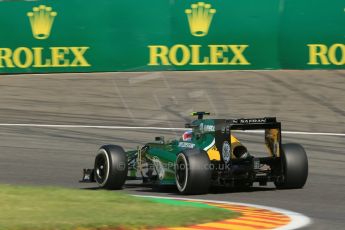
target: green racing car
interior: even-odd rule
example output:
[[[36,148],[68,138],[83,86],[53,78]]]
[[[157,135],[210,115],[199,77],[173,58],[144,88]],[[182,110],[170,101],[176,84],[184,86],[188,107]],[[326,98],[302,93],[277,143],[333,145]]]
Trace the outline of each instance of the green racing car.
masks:
[[[308,160],[304,148],[298,144],[281,144],[281,124],[273,117],[246,119],[205,119],[204,116],[210,114],[205,112],[195,112],[196,119],[186,126],[189,130],[184,133],[180,139],[165,141],[163,137],[156,137],[154,141],[141,146],[133,150],[125,151],[120,145],[106,145],[101,147],[96,155],[93,169],[84,169],[82,182],[96,182],[101,188],[113,190],[122,188],[127,180],[139,180],[154,185],[176,185],[179,192],[183,194],[203,194],[208,192],[211,186],[242,187],[251,187],[255,181],[261,186],[265,186],[269,182],[273,182],[278,189],[288,189],[301,188],[305,185],[308,175]],[[247,148],[233,133],[241,133],[249,130],[264,133],[264,145],[267,152],[258,156],[251,154],[252,150]]]

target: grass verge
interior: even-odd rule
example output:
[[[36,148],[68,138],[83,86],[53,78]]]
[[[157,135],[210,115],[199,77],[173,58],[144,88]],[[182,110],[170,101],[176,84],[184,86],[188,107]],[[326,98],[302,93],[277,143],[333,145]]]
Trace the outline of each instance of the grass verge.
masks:
[[[202,222],[208,222],[237,216],[240,214],[233,212],[205,205],[197,205],[189,202],[173,201],[169,201],[141,198],[130,196],[121,192],[116,192],[97,190],[86,190],[70,189],[51,187],[38,187],[20,186],[0,185],[0,229],[15,230],[70,230],[81,229],[85,230],[106,229],[151,229],[156,227],[175,226],[182,226],[196,224]]]

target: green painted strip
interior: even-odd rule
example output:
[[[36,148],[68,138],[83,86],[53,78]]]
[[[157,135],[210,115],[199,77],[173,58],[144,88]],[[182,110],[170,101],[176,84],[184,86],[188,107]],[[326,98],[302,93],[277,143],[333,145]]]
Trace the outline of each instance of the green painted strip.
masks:
[[[176,206],[193,207],[205,208],[210,209],[220,209],[225,210],[225,209],[218,207],[214,206],[199,202],[194,202],[179,200],[172,199],[158,198],[147,198],[154,202],[162,203]],[[226,211],[233,212],[229,210],[228,210]]]

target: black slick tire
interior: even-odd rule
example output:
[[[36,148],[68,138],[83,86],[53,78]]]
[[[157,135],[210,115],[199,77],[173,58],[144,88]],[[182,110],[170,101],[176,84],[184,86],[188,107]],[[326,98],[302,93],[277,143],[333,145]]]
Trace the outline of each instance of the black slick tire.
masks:
[[[210,187],[211,181],[211,166],[209,158],[207,154],[204,150],[194,149],[189,149],[191,150],[186,150],[178,154],[176,161],[175,168],[175,178],[177,187],[180,193],[185,194],[203,194],[207,193]]]
[[[302,188],[305,184],[307,180],[308,174],[308,162],[307,155],[304,149],[301,145],[297,144],[289,143],[291,144],[286,144],[282,145],[282,156],[283,175],[282,180],[274,182],[278,189],[295,189]]]
[[[95,158],[94,171],[95,175],[95,179],[99,187],[110,190],[114,190],[121,189],[125,182],[127,176],[128,168],[127,160],[127,156],[125,152],[122,147],[115,145],[105,145],[100,148]]]

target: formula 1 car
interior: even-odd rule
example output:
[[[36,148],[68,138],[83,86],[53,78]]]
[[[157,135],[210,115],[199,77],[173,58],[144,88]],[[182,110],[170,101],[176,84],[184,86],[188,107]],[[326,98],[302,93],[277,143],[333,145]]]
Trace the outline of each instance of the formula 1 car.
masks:
[[[190,129],[180,139],[165,141],[163,137],[156,137],[155,141],[143,145],[134,150],[126,151],[119,145],[106,145],[101,147],[96,155],[93,169],[84,169],[84,174],[81,182],[95,182],[102,188],[113,190],[122,188],[126,180],[141,180],[145,183],[150,183],[154,185],[176,185],[181,194],[206,194],[211,186],[243,187],[250,187],[255,182],[259,182],[259,185],[264,186],[269,182],[273,182],[278,189],[288,189],[301,188],[305,185],[308,175],[308,162],[306,152],[300,144],[281,144],[281,123],[276,121],[274,117],[247,119],[204,119],[204,116],[210,114],[205,112],[196,112],[192,115],[199,117],[185,127]],[[251,155],[251,150],[244,146],[239,139],[234,136],[232,132],[242,132],[246,130],[261,130],[264,134],[265,155],[259,157]]]

